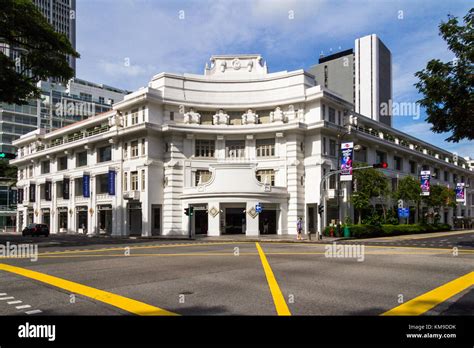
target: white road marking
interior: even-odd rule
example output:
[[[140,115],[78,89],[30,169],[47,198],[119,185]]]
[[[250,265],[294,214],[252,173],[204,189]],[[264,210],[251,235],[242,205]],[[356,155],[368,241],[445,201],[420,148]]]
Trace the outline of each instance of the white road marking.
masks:
[[[0,296],[4,296],[8,294],[6,293],[0,293]]]
[[[22,309],[31,308],[31,305],[20,305],[22,306],[17,306],[14,308],[18,309]]]
[[[7,302],[9,305],[14,304],[18,304],[23,302],[19,300],[14,300],[16,301],[11,301]]]
[[[10,297],[4,297],[0,298],[0,300],[11,300],[15,298],[12,296],[8,296]]]
[[[25,312],[25,313],[29,315],[33,314],[42,313],[42,311],[37,309],[35,310],[33,310]]]

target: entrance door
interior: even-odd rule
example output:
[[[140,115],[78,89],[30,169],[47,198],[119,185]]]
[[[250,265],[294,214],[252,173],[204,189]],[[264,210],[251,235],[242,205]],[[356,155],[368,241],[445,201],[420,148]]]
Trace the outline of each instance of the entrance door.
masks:
[[[129,206],[129,227],[130,235],[141,235],[142,231],[142,218],[141,203],[130,203]]]
[[[106,208],[104,209],[99,210],[99,233],[104,234],[110,235],[112,232],[112,212],[111,208],[109,209]]]
[[[205,210],[194,210],[194,220],[195,234],[207,234],[208,230],[208,212]]]
[[[161,233],[161,208],[156,206],[152,206],[152,235],[160,235]]]
[[[259,228],[260,234],[276,234],[277,232],[277,211],[275,210],[263,210],[259,215]]]
[[[241,208],[225,208],[225,224],[223,233],[228,234],[245,234],[244,228],[246,221],[245,211],[245,207]]]

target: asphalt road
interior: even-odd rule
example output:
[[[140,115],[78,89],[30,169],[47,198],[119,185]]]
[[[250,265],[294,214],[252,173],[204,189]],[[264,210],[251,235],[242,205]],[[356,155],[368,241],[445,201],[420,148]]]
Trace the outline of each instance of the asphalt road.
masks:
[[[39,245],[39,260],[8,258],[0,259],[0,315],[124,315],[147,314],[211,315],[363,315],[399,314],[420,315],[472,315],[474,311],[474,232],[465,233],[449,232],[436,234],[339,242],[335,244],[249,242],[241,240],[216,242],[198,241],[173,241],[109,239],[89,238],[74,236],[27,238],[19,236],[0,236],[0,244],[35,243]],[[343,244],[347,246],[344,255],[337,247]]]

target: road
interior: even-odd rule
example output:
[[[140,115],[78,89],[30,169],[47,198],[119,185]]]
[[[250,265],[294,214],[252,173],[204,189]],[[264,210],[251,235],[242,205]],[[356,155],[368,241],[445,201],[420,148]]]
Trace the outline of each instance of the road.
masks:
[[[75,236],[27,238],[19,236],[0,236],[0,244],[35,243],[39,244],[39,256],[36,261],[9,257],[0,260],[0,315],[233,315],[454,315],[474,313],[474,231],[335,242],[336,245],[321,243],[226,241],[177,241],[88,238]]]

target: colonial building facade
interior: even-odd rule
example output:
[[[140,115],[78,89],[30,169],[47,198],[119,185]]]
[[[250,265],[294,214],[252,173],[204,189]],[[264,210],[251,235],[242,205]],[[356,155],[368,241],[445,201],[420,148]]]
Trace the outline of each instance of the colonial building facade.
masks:
[[[389,165],[385,172],[395,186],[398,178],[408,175],[418,176],[422,169],[431,171],[436,177],[432,180],[453,187],[457,181],[468,184],[466,204],[441,211],[441,221],[452,222],[455,216],[474,216],[473,192],[470,187],[474,174],[463,159],[374,120],[352,112],[353,105],[318,84],[312,75],[302,70],[268,73],[266,64],[260,55],[240,55],[236,56],[213,56],[203,75],[162,73],[153,77],[148,86],[128,95],[107,112],[48,133],[38,130],[25,135],[13,143],[18,149],[18,157],[11,163],[19,167],[18,188],[18,228],[34,221],[48,223],[52,232],[124,235],[187,235],[189,226],[195,234],[219,235],[237,233],[253,236],[263,233],[296,234],[297,217],[303,217],[307,230],[316,231],[321,177],[332,169],[336,170],[341,139],[360,145],[354,161],[371,164],[384,160]],[[335,178],[325,183],[323,222],[354,215],[349,198],[352,189],[351,185],[337,186]],[[184,214],[184,209],[192,207],[194,211],[191,217]]]

